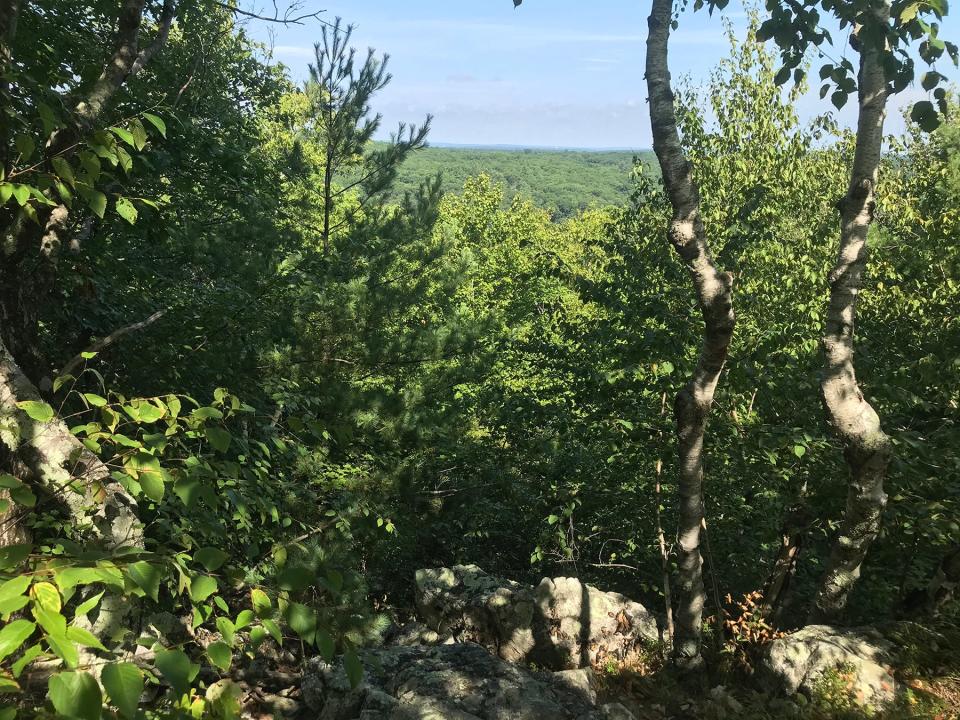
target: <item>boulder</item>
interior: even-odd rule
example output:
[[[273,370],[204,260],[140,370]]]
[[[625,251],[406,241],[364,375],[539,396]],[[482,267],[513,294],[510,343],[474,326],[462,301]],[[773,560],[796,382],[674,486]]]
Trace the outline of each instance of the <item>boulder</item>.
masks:
[[[423,569],[416,572],[416,605],[421,619],[440,636],[452,636],[456,641],[477,643],[509,662],[533,662],[552,669],[572,669],[587,667],[608,656],[620,658],[641,641],[655,642],[660,635],[655,617],[641,605],[617,593],[601,591],[574,578],[545,578],[536,588],[486,574],[478,566],[457,566],[450,568]]]
[[[397,646],[363,650],[359,655],[366,674],[358,688],[351,688],[343,667],[314,660],[307,664],[301,687],[304,701],[318,720],[545,720],[601,720],[605,718],[632,720],[633,716],[621,706],[596,706],[591,685],[579,676],[573,677],[563,673],[536,673],[496,657],[475,644],[452,644],[433,646]]]
[[[453,636],[457,641],[477,643],[508,662],[522,662],[528,658],[536,645],[533,635],[535,600],[532,588],[515,582],[488,575],[475,565],[418,570],[415,575],[415,601],[419,616],[426,625],[442,636]]]
[[[863,704],[882,704],[893,700],[896,690],[895,680],[890,671],[891,664],[894,660],[894,646],[878,631],[871,628],[840,628],[824,625],[811,625],[769,643],[761,663],[767,675],[788,694],[800,692],[809,696],[816,692],[817,683],[825,672],[843,667],[856,675],[853,693]]]
[[[549,647],[539,654],[550,666],[571,668],[592,666],[606,658],[621,659],[640,642],[655,643],[659,638],[658,624],[655,617],[643,606],[618,593],[602,591],[575,578],[558,577],[553,579],[544,578],[535,590],[538,621],[545,622]]]

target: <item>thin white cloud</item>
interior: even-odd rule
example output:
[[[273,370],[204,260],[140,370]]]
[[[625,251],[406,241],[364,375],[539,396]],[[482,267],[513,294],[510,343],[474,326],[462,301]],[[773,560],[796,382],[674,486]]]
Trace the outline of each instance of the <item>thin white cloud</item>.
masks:
[[[278,45],[273,47],[273,54],[276,56],[281,56],[301,58],[314,59],[314,49],[311,47],[287,45]]]

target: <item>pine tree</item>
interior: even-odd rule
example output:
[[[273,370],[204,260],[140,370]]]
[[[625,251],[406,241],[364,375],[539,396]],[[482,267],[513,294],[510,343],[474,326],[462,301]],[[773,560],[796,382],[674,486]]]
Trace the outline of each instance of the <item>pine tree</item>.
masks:
[[[311,103],[313,129],[322,139],[324,149],[323,214],[322,238],[324,253],[329,253],[331,234],[351,219],[347,218],[335,224],[331,220],[336,200],[353,189],[359,193],[359,209],[363,208],[376,198],[382,198],[395,177],[399,166],[411,151],[425,146],[431,120],[429,114],[421,126],[401,124],[385,145],[371,148],[371,140],[383,121],[381,113],[371,115],[370,99],[390,82],[392,76],[386,71],[389,55],[377,56],[371,47],[362,65],[357,69],[356,49],[350,46],[353,25],[342,26],[339,16],[332,25],[322,27],[322,42],[315,44],[315,64],[310,64],[310,78],[305,88]]]

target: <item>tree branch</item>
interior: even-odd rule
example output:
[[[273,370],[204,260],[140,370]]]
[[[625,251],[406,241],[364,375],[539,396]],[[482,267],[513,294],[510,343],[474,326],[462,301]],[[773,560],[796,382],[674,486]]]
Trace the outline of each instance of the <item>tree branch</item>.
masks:
[[[152,324],[164,316],[168,311],[168,309],[163,309],[155,312],[145,319],[120,328],[116,330],[104,338],[93,344],[89,349],[83,352],[89,353],[92,352],[101,352],[125,335],[145,328]],[[60,370],[59,375],[61,377],[72,373],[84,360],[83,353],[79,353],[73,358]]]
[[[307,20],[316,20],[324,24],[331,24],[323,20],[318,16],[327,11],[324,9],[296,16],[292,14],[301,7],[299,3],[294,3],[288,6],[283,16],[281,17],[278,9],[274,16],[263,15],[255,12],[242,10],[234,5],[214,0],[213,4],[232,13],[253,19],[285,25],[301,25]]]

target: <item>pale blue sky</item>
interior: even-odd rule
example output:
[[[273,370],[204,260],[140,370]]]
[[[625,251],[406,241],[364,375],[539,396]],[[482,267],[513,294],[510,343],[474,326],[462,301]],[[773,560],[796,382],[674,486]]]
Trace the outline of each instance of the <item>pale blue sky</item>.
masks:
[[[303,2],[305,12],[325,8],[324,19],[338,16],[355,25],[354,44],[389,53],[393,81],[375,100],[375,109],[383,113],[385,130],[395,127],[398,121],[420,122],[426,113],[435,115],[431,142],[444,143],[582,147],[650,147],[650,132],[646,111],[643,60],[648,0],[527,0],[516,11],[508,0],[307,0]],[[689,11],[682,16],[670,48],[673,76],[688,74],[701,82],[728,49],[718,17]],[[317,23],[286,27],[251,24],[252,33],[273,45],[275,58],[290,67],[294,79],[304,79],[320,29]],[[801,101],[801,116],[806,118],[829,107],[813,94]],[[724,14],[740,30],[747,24],[742,5],[734,0]],[[960,35],[960,20],[946,21],[940,35],[956,41]],[[937,68],[956,82],[960,76],[948,61]],[[888,128],[893,131],[902,127],[898,111],[892,107]],[[897,104],[921,97],[919,88],[905,92]],[[246,0],[240,7],[260,9],[266,0]],[[853,116],[848,110],[841,119],[848,123]]]

